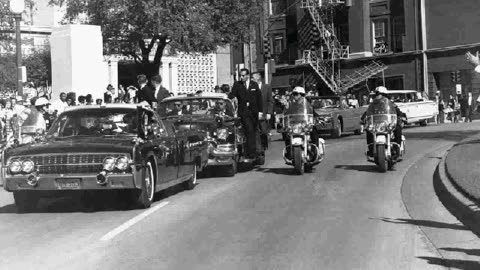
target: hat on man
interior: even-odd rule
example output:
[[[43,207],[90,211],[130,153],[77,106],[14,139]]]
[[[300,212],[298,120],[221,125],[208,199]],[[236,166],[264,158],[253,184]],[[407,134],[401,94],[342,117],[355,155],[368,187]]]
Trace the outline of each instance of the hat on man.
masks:
[[[375,88],[375,93],[385,94],[389,92],[388,91],[386,87],[382,86],[379,86]]]
[[[37,99],[36,98],[35,105],[36,106],[42,106],[50,104],[50,103],[46,98],[42,97],[41,97]]]
[[[297,93],[305,95],[305,93],[306,93],[304,88],[300,86],[295,87],[292,92],[293,93]]]

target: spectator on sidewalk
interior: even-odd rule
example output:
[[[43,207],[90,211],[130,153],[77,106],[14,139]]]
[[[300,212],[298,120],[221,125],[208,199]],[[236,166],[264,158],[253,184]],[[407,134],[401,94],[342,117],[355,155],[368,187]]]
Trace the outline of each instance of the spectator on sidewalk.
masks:
[[[466,104],[467,106],[466,115],[466,121],[471,122],[472,122],[473,104],[473,100],[472,91],[471,93],[469,90],[468,95],[466,99],[467,100]]]
[[[68,105],[67,102],[67,95],[65,92],[61,92],[59,96],[59,99],[52,102],[52,106],[53,110],[57,111],[57,115],[63,112]]]

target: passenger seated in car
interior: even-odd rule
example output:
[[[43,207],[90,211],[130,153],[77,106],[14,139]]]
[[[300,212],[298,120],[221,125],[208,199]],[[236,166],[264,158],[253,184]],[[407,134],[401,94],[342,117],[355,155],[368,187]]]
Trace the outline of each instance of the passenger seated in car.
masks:
[[[226,115],[232,117],[234,116],[233,112],[233,108],[228,108],[226,101],[222,100],[217,100],[215,103],[215,105],[211,111],[210,112],[211,114]]]
[[[189,113],[187,109],[186,111],[186,106],[182,106],[182,103],[180,102],[176,102],[175,101],[173,110],[168,114],[172,116],[175,115],[181,115],[190,114],[190,111]]]

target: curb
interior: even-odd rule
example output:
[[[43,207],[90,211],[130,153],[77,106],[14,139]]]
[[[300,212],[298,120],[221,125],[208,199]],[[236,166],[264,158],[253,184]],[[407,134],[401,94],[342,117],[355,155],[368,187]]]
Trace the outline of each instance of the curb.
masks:
[[[442,158],[437,167],[434,176],[434,190],[442,203],[452,214],[475,234],[480,237],[480,207],[477,202],[468,197],[468,195],[464,194],[460,187],[456,185],[454,180],[448,173],[445,162],[449,149]]]

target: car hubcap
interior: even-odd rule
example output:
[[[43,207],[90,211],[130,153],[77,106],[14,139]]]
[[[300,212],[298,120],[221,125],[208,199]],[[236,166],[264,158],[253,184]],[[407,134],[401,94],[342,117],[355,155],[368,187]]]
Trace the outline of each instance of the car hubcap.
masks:
[[[149,200],[153,200],[153,176],[152,167],[150,162],[148,162],[147,165],[148,171],[145,177],[146,190],[148,195]]]

